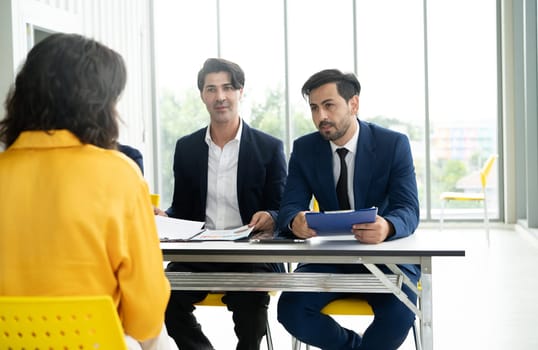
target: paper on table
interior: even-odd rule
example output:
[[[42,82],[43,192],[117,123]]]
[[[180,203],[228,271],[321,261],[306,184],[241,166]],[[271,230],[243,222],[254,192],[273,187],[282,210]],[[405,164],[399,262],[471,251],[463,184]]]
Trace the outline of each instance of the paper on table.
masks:
[[[160,241],[177,241],[188,240],[203,231],[204,222],[178,219],[156,215],[155,218],[158,233]]]
[[[316,231],[318,235],[339,235],[343,233],[351,233],[351,228],[353,224],[375,222],[377,213],[377,207],[368,208],[348,211],[338,211],[321,213],[319,212],[306,212],[306,219],[308,226]]]
[[[238,228],[226,230],[213,230],[207,229],[203,231],[203,232],[190,239],[193,240],[236,240],[248,237],[252,231],[253,227],[248,227],[248,225],[245,225]]]

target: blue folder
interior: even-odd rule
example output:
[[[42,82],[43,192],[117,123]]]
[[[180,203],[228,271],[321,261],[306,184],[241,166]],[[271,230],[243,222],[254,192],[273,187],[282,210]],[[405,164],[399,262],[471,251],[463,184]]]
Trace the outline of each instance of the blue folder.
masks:
[[[308,226],[316,231],[318,235],[337,235],[345,233],[351,233],[352,224],[375,222],[377,213],[377,207],[372,207],[363,209],[347,211],[311,212],[306,212],[306,219]]]

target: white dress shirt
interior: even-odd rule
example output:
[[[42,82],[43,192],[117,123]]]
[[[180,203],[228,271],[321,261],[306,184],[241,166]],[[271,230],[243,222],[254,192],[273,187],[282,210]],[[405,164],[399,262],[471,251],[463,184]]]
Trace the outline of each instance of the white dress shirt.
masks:
[[[208,176],[206,206],[206,228],[211,229],[228,229],[243,226],[240,214],[237,196],[237,179],[238,159],[240,144],[240,140],[242,129],[242,121],[241,121],[235,138],[226,143],[222,149],[212,141],[210,134],[210,127],[208,126],[206,133],[205,140],[209,147],[208,156]]]
[[[357,127],[356,131],[350,140],[343,146],[339,146],[330,141],[333,157],[333,175],[335,180],[335,184],[337,183],[340,173],[340,159],[336,151],[339,148],[346,148],[348,152],[345,157],[348,173],[347,180],[348,196],[350,204],[350,209],[355,209],[354,200],[354,173],[358,139],[359,131],[360,126],[359,125],[357,120]]]

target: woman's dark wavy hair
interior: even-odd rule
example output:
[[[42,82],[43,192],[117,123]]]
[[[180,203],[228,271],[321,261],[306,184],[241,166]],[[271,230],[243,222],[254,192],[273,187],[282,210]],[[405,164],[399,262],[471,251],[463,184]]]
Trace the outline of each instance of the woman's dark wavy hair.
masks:
[[[359,95],[361,90],[361,86],[355,75],[351,73],[343,73],[336,69],[327,69],[314,74],[305,82],[301,90],[303,97],[310,96],[311,91],[327,83],[336,83],[338,93],[347,102],[355,95]]]
[[[245,79],[244,72],[239,65],[233,62],[220,58],[210,58],[205,61],[203,66],[198,75],[198,82],[197,82],[200,92],[202,92],[204,86],[205,80],[206,75],[210,73],[225,72],[229,73],[231,77],[231,83],[234,89],[238,90],[244,87]]]
[[[94,145],[105,148],[115,148],[119,132],[118,117],[115,108],[117,101],[125,86],[126,80],[126,68],[122,57],[114,51],[94,40],[75,34],[53,34],[34,46],[28,54],[26,60],[8,94],[5,102],[6,116],[0,123],[0,141],[9,147],[23,131],[40,130],[48,131],[58,129],[67,129],[76,135],[82,143]]]

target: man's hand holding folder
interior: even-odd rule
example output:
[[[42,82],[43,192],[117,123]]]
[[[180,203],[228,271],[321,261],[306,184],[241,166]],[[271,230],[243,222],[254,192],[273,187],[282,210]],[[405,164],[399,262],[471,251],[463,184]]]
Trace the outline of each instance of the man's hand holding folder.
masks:
[[[323,212],[307,212],[305,215],[306,220],[309,228],[315,230],[318,236],[339,235],[346,233],[351,233],[352,225],[363,223],[371,223],[376,221],[377,211],[377,207],[372,207],[358,210]]]

